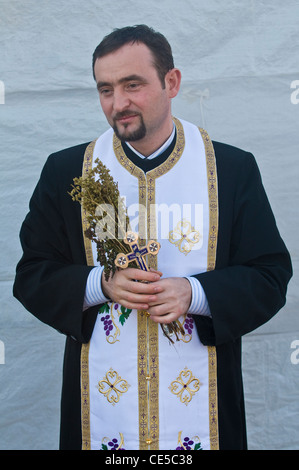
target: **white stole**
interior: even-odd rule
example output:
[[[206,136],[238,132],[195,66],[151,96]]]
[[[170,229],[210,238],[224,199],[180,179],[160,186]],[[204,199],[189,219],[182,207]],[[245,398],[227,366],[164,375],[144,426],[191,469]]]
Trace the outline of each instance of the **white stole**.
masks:
[[[187,334],[173,344],[164,336],[160,327],[149,319],[145,312],[130,311],[115,303],[108,303],[101,307],[94,329],[90,343],[82,346],[81,364],[82,418],[82,449],[170,450],[181,449],[218,449],[217,388],[217,372],[216,349],[202,345],[191,316],[186,314],[179,319]],[[215,268],[218,224],[217,180],[215,158],[212,144],[206,132],[190,123],[174,119],[177,132],[177,141],[172,153],[163,164],[145,174],[127,158],[118,139],[110,129],[89,146],[85,156],[83,174],[90,168],[97,157],[109,168],[114,180],[118,182],[120,193],[125,199],[130,218],[131,229],[148,239],[155,239],[162,245],[157,257],[149,255],[148,264],[162,271],[164,277],[189,276]],[[97,265],[95,245],[85,238],[86,254],[89,265]]]

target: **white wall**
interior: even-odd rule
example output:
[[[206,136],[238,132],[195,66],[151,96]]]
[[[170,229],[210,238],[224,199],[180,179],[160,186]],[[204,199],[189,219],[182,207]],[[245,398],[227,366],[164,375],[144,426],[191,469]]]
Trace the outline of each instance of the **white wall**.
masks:
[[[91,71],[91,59],[93,51],[102,38],[115,27],[145,23],[164,33],[172,45],[176,64],[183,72],[182,90],[174,103],[174,114],[206,128],[212,139],[238,146],[254,153],[282,235],[291,253],[295,272],[289,287],[287,304],[271,322],[244,338],[243,366],[246,397],[249,448],[254,449],[299,449],[298,421],[299,358],[298,283],[298,146],[299,94],[290,85],[299,79],[299,3],[295,0],[282,1],[274,0],[208,0],[171,0],[125,0],[71,0],[64,2],[57,0],[0,0],[0,85],[1,199],[0,336],[2,356],[0,360],[0,449],[56,449],[58,445],[61,372],[64,337],[36,320],[13,298],[11,293],[16,264],[21,254],[18,236],[21,223],[28,209],[28,202],[48,154],[60,149],[94,139],[108,127],[100,109]]]

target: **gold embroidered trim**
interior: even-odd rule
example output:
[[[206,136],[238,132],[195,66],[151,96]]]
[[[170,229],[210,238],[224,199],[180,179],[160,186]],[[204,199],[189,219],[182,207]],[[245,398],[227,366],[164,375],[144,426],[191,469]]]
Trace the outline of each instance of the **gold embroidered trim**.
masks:
[[[81,352],[81,419],[82,441],[82,450],[90,450],[91,445],[90,438],[90,405],[89,382],[89,343],[82,345]]]
[[[218,233],[218,195],[217,172],[216,166],[215,155],[213,145],[207,133],[204,129],[200,128],[199,129],[204,142],[206,154],[207,173],[208,185],[209,209],[209,215],[210,219],[209,224],[209,236],[208,257],[207,270],[210,271],[215,269],[216,260],[216,256]]]
[[[138,311],[138,381],[139,413],[139,438],[141,450],[155,450],[159,449],[159,374],[158,325],[150,320],[147,315],[147,312]],[[164,163],[152,170],[144,174],[144,172],[130,161],[123,151],[120,140],[114,135],[113,140],[114,152],[120,164],[132,175],[138,178],[139,188],[139,237],[141,244],[145,244],[145,240],[156,239],[156,219],[155,214],[151,213],[151,204],[155,204],[155,180],[159,177],[170,171],[180,158],[184,150],[185,142],[183,127],[181,123],[175,118],[173,118],[176,126],[177,134],[176,144],[174,150]],[[157,257],[150,254],[147,260],[148,266],[157,269]]]
[[[209,243],[208,248],[207,271],[215,270],[218,233],[218,194],[217,171],[215,155],[213,145],[205,129],[199,128],[201,134],[205,145],[207,169],[209,205]],[[217,358],[216,347],[212,346],[208,346],[209,362],[209,406],[210,428],[210,444],[211,450],[219,450],[218,416],[217,376]]]
[[[82,450],[90,450],[91,445],[90,442],[90,405],[89,382],[89,349],[90,343],[82,344],[81,351],[81,420],[82,442]],[[88,227],[85,210],[81,207],[82,229],[87,265],[93,266],[92,242],[85,236],[85,232]],[[94,146],[97,140],[93,140],[86,148],[84,156],[82,172],[82,176],[84,177],[92,167]]]
[[[219,450],[218,422],[218,407],[217,384],[217,360],[216,347],[212,346],[208,346],[209,362],[209,402],[210,436],[210,446],[211,450]]]
[[[182,125],[179,120],[173,117],[173,120],[175,124],[176,128],[177,135],[176,140],[176,144],[170,156],[160,165],[147,173],[150,178],[155,179],[165,174],[173,168],[175,164],[179,161],[183,153],[185,145],[185,139],[184,130]]]
[[[159,365],[158,350],[158,325],[150,320],[147,312],[142,311],[138,313],[138,353],[139,357],[138,370],[138,379],[139,385],[138,389],[139,427],[139,446],[140,450],[159,450],[159,401],[158,397],[159,383],[159,374],[158,369]],[[153,198],[155,194],[155,185],[152,192],[148,192],[148,181],[142,172],[143,178],[139,178],[139,207],[145,206],[147,209],[147,213],[143,219],[139,219],[139,228],[141,225],[144,235],[147,227],[147,236],[149,239],[149,226],[146,222],[148,218],[149,209],[148,202],[146,198],[150,193]],[[157,256],[147,255],[147,265],[157,270]],[[150,232],[151,238],[155,238],[155,232]],[[147,243],[144,239],[143,244]]]
[[[157,167],[147,173],[150,180],[154,180],[170,171],[173,167],[178,161],[182,155],[184,148],[185,144],[185,140],[183,127],[179,120],[173,117],[173,120],[175,124],[177,133],[176,144],[171,154],[167,159],[167,160]],[[113,140],[113,144],[114,152],[120,164],[130,173],[139,179],[139,191],[141,198],[145,204],[147,189],[147,187],[143,171],[137,166],[128,158],[123,150],[120,139],[119,140],[114,133]]]
[[[202,385],[198,378],[194,377],[192,371],[185,367],[185,368],[174,381],[170,384],[169,388],[170,392],[179,397],[181,403],[185,404],[187,406],[191,401],[195,393],[199,391],[201,385]]]
[[[159,447],[159,406],[158,393],[159,389],[158,337],[158,330],[157,325],[148,318],[146,312],[142,311],[138,311],[138,394],[139,398],[138,402],[139,416],[139,432],[140,450],[157,450]]]
[[[82,226],[83,234],[87,265],[92,267],[94,263],[93,259],[92,246],[92,241],[85,236],[85,232],[89,227],[86,216],[87,216],[86,212],[81,208]],[[82,175],[84,178],[92,168],[93,160],[93,153],[96,141],[95,140],[89,144],[86,149],[84,157]]]
[[[120,376],[117,372],[110,368],[103,379],[99,381],[98,386],[98,391],[106,397],[108,402],[114,406],[117,402],[118,403],[121,396],[122,395],[127,392],[130,386],[127,381]]]

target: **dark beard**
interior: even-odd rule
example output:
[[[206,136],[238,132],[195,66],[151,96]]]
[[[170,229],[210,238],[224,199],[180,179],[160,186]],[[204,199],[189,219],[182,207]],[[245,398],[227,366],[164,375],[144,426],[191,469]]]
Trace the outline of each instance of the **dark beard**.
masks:
[[[127,134],[125,131],[126,130],[126,126],[124,125],[125,130],[121,133],[119,131],[117,127],[116,120],[115,118],[114,123],[113,129],[116,135],[122,142],[126,141],[128,142],[132,142],[140,140],[144,138],[146,134],[146,129],[142,115],[139,115],[140,119],[140,126],[134,131]],[[117,118],[123,117],[130,114],[123,112],[125,113],[119,113],[119,115],[115,117]]]

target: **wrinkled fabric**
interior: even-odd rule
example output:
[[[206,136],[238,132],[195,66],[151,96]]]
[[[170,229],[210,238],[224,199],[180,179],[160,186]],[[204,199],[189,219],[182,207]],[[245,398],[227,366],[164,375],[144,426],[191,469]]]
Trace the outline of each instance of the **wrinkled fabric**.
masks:
[[[299,104],[292,103],[293,82],[298,79],[298,28],[299,4],[294,0],[285,3],[254,0],[250,2],[221,1],[149,2],[128,0],[124,10],[120,1],[73,0],[71,10],[68,3],[27,0],[2,0],[0,17],[1,79],[6,100],[0,98],[1,184],[1,282],[0,339],[5,345],[5,363],[0,365],[0,449],[57,449],[59,439],[59,414],[64,336],[37,321],[12,296],[12,285],[17,261],[20,257],[19,230],[28,209],[29,199],[48,155],[63,148],[92,140],[108,128],[99,104],[91,71],[91,58],[94,49],[104,36],[114,28],[131,24],[146,23],[165,34],[172,46],[176,66],[183,71],[182,88],[173,105],[174,115],[193,122],[207,129],[212,139],[228,143],[252,152],[255,156],[282,236],[291,253],[295,275],[289,286],[287,304],[272,321],[243,338],[243,369],[247,423],[248,445],[250,449],[299,449],[298,429],[299,407],[297,396],[299,385],[299,364],[291,359],[295,350],[290,346],[299,339],[298,310],[298,235],[297,231],[298,207],[298,128]]]

